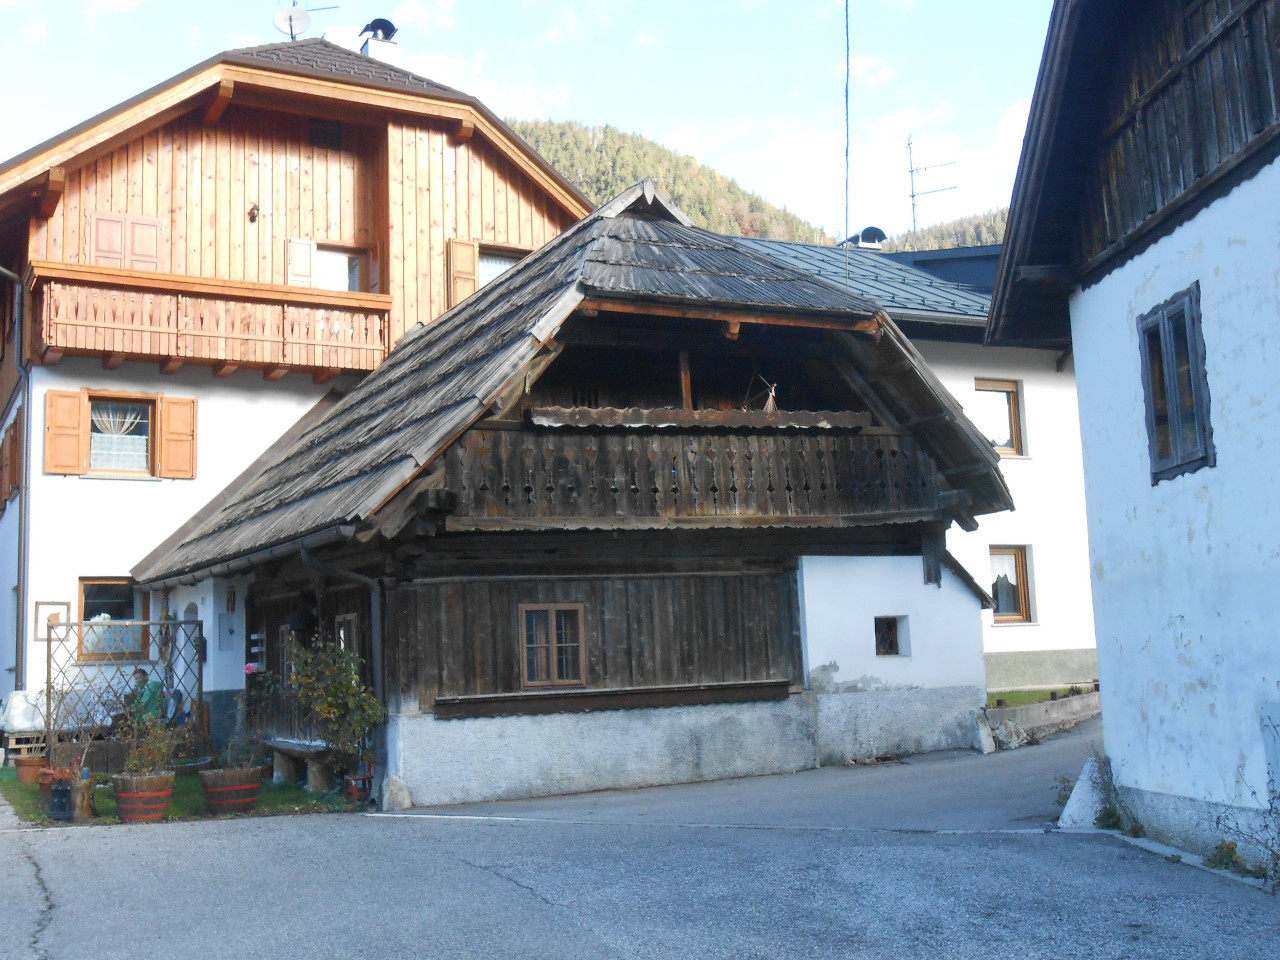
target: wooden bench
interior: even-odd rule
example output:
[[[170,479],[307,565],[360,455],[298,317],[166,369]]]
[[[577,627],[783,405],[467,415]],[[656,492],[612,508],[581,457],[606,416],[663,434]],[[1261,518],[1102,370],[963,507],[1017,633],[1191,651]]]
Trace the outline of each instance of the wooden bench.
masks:
[[[334,776],[328,764],[329,750],[328,744],[286,739],[269,739],[264,741],[264,745],[273,751],[273,782],[295,782],[302,779],[305,764],[306,790],[317,794],[328,792],[334,788]]]

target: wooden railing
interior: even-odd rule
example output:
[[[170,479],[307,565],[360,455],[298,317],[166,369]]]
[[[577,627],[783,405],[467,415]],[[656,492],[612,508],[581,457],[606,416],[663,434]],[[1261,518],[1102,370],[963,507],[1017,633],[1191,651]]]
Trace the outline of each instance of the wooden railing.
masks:
[[[388,351],[389,296],[141,273],[35,261],[31,267],[34,306],[33,340],[37,358],[51,364],[65,355],[85,355],[119,359],[157,359],[163,362],[344,371],[369,371],[382,362]]]
[[[450,447],[446,455],[446,487],[458,493],[458,505],[449,522],[460,529],[537,527],[551,520],[558,524],[579,520],[590,526],[708,525],[794,522],[806,518],[901,516],[939,510],[947,488],[933,463],[911,437],[882,431],[830,429],[786,432],[775,430],[691,431],[644,427],[613,431],[471,429]]]

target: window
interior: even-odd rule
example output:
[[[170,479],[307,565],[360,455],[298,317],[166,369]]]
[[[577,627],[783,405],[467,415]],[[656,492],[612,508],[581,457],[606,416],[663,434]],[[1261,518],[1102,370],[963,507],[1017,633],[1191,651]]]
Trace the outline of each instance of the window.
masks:
[[[497,278],[526,256],[528,251],[490,245],[482,247],[477,241],[449,239],[447,244],[449,308],[456,306],[479,289]]]
[[[1216,465],[1216,456],[1209,419],[1210,399],[1205,367],[1205,350],[1201,326],[1199,287],[1197,283],[1138,319],[1138,327],[1152,484],[1189,472]]]
[[[358,615],[354,613],[335,615],[334,622],[334,640],[345,651],[358,653]]]
[[[521,260],[525,254],[507,252],[491,251],[486,251],[482,249],[479,255],[479,264],[478,283],[481,288],[496,279]]]
[[[71,475],[101,474],[121,476],[153,476],[178,479],[194,479],[196,472],[196,400],[155,394],[131,394],[83,389],[79,391],[47,391],[45,411],[45,473]]]
[[[967,412],[974,423],[997,451],[1003,455],[1021,456],[1024,452],[1021,418],[1020,387],[1017,381],[985,379],[976,379],[975,384],[976,398]]]
[[[133,581],[127,578],[83,578],[79,581],[81,626],[79,657],[83,660],[149,659],[149,633],[146,627],[129,621],[146,621],[149,616],[149,594],[137,590]]]
[[[990,551],[991,572],[992,580],[991,594],[995,602],[995,622],[1000,623],[1031,622],[1030,598],[1027,559],[1027,548],[1023,546],[991,546]]]
[[[582,604],[523,604],[519,606],[524,652],[524,686],[583,685],[582,664],[582,627],[584,616]]]
[[[910,656],[908,622],[908,617],[883,616],[874,618],[876,656]]]
[[[334,245],[322,245],[310,240],[292,239],[287,242],[287,284],[335,291],[360,291],[369,289],[369,252],[363,248]]]

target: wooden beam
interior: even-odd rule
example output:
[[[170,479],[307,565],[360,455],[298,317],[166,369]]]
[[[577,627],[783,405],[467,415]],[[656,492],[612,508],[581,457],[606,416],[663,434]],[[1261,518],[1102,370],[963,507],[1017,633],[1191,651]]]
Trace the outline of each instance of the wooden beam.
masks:
[[[50,366],[57,364],[62,358],[64,353],[61,348],[50,347],[45,349],[41,355],[39,362],[43,365]]]
[[[239,364],[232,362],[224,361],[215,365],[213,372],[214,377],[219,378],[225,378],[230,376],[238,370]]]
[[[216,125],[231,102],[234,90],[234,81],[227,79],[222,79],[217,86],[205,107],[202,117],[202,123],[207,126],[212,126]]]
[[[160,364],[160,373],[164,375],[171,375],[176,373],[184,364],[184,359],[179,357],[170,357]]]
[[[474,134],[475,130],[475,124],[473,120],[469,118],[465,118],[456,121],[451,125],[450,136],[453,145],[459,145],[468,142]]]
[[[882,324],[878,317],[849,320],[838,314],[818,316],[789,312],[770,313],[718,308],[711,309],[690,305],[675,306],[642,301],[596,299],[583,299],[579,309],[592,309],[608,312],[727,321],[732,322],[827,329],[875,334],[880,331]]]
[[[740,335],[741,323],[738,321],[729,321],[725,323],[725,334],[726,338],[732,341],[736,341]]]
[[[780,411],[769,413],[763,411],[671,409],[653,408],[572,408],[546,407],[529,411],[530,422],[535,426],[554,428],[634,428],[683,430],[693,428],[841,430],[862,430],[871,426],[871,414],[863,411],[843,412]],[[486,423],[482,420],[475,425],[477,429],[485,429]]]
[[[693,401],[691,379],[691,374],[688,350],[681,350],[679,354],[680,380],[681,386],[682,406],[685,411],[693,411]]]
[[[342,371],[338,368],[324,368],[313,372],[313,382],[318,385],[324,384],[338,376]]]
[[[1047,286],[1059,289],[1068,289],[1076,282],[1075,272],[1070,266],[1061,264],[1050,264],[1048,265],[1029,265],[1018,267],[1015,274],[1015,283],[1022,284]]]
[[[284,377],[290,371],[287,366],[279,365],[266,368],[263,372],[263,379],[270,382],[276,381]]]
[[[37,210],[39,217],[47,219],[53,215],[65,191],[66,181],[66,172],[64,167],[59,166],[52,168],[46,172],[41,190],[37,202]]]
[[[124,354],[120,353],[109,353],[102,361],[103,368],[109,370],[116,369],[122,365],[126,358]]]

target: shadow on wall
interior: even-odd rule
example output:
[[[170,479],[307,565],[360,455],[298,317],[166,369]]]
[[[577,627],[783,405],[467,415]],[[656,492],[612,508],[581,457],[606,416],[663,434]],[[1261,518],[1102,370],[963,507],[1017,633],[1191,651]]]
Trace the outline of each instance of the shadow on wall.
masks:
[[[906,691],[922,689],[919,684],[894,684],[869,675],[864,675],[854,680],[835,680],[840,668],[837,662],[833,661],[810,669],[810,686],[813,693],[822,694],[854,693],[887,691]]]

